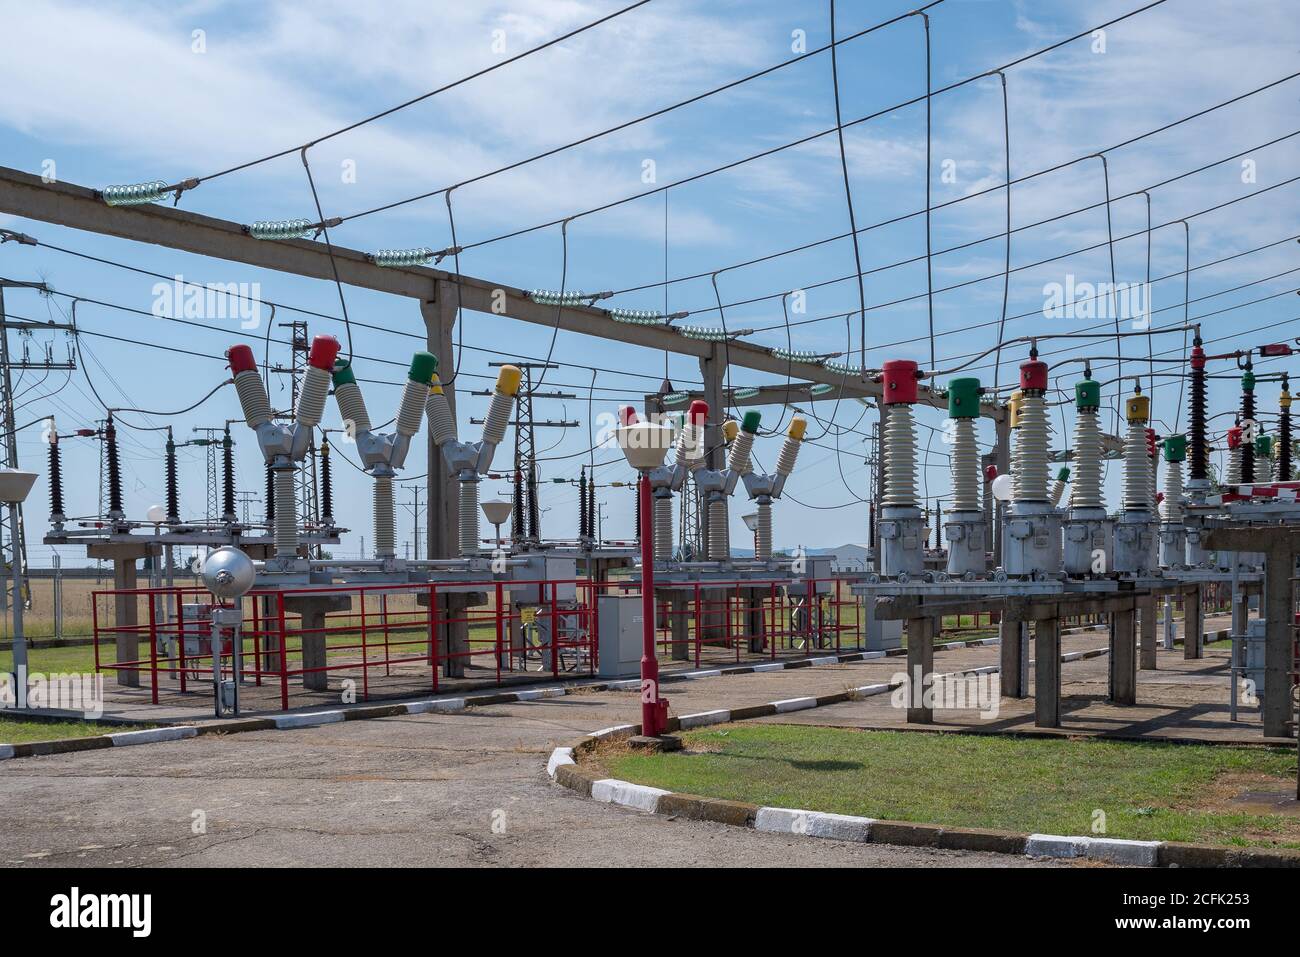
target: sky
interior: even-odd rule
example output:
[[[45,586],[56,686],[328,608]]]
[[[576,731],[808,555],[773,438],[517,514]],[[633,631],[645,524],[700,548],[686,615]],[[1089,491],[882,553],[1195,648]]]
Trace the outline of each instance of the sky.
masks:
[[[1005,338],[1113,329],[1109,315],[1045,314],[1052,289],[1110,282],[1141,283],[1150,275],[1153,337],[1041,341],[1047,363],[1091,355],[1096,379],[1114,380],[1117,349],[1126,375],[1150,371],[1148,352],[1181,358],[1186,336],[1159,330],[1199,316],[1210,353],[1300,336],[1300,265],[1298,77],[1164,130],[1160,128],[1294,74],[1300,24],[1287,0],[1170,0],[1092,34],[1093,28],[1144,6],[1143,1],[947,0],[929,8],[929,111],[925,23],[915,15],[838,45],[835,59],[844,150],[863,272],[867,368],[898,357],[918,360],[940,386],[957,373],[994,385],[993,347],[1005,313]],[[691,314],[681,323],[755,330],[746,341],[860,358],[862,343],[854,244],[847,237],[747,267],[735,265],[849,232],[830,52],[798,58],[830,41],[830,3],[654,0],[578,36],[311,148],[307,155],[325,216],[351,216],[511,165],[773,66],[763,77],[450,193],[463,273],[523,288],[619,291],[603,304]],[[626,3],[589,0],[482,2],[0,2],[6,82],[0,86],[0,164],[86,186],[199,177],[296,147],[611,13]],[[41,247],[0,244],[0,277],[45,281],[58,295],[7,290],[10,317],[65,322],[72,296],[116,304],[77,306],[84,369],[21,376],[18,425],[53,414],[61,435],[103,419],[102,404],[151,412],[119,415],[122,445],[127,513],[136,518],[163,498],[162,431],[169,424],[179,441],[241,415],[232,388],[177,416],[222,381],[225,349],[271,335],[271,363],[289,363],[286,322],[306,319],[310,334],[346,335],[334,285],[2,215],[0,225],[76,252],[197,283],[250,283],[266,302],[251,329],[227,313],[199,318],[210,330],[168,321],[153,277]],[[695,360],[467,311],[458,342],[460,436],[473,440],[488,399],[466,395],[496,376],[491,361],[559,362],[542,386],[577,398],[536,402],[537,418],[579,420],[579,429],[541,430],[543,533],[568,538],[577,532],[577,490],[567,480],[594,459],[601,484],[631,478],[616,447],[590,451],[589,422],[658,389],[665,372],[678,390],[700,384]],[[775,545],[821,547],[865,540],[873,409],[833,396],[808,405],[810,440],[774,516]],[[358,372],[376,422],[394,414],[404,367],[424,337],[416,302],[345,286]],[[182,197],[183,208],[239,222],[317,216],[297,151],[212,180]],[[442,194],[347,220],[330,237],[355,249],[451,246],[449,204]],[[368,478],[346,464],[337,469],[336,519],[351,530],[334,553],[355,556],[371,537]],[[63,442],[67,513],[88,516],[98,509],[98,442]],[[949,490],[942,411],[918,411],[923,495],[942,500]],[[840,39],[913,10],[914,2],[838,2],[835,32]],[[1156,377],[1152,413],[1163,434],[1186,428],[1186,401],[1178,378]],[[205,450],[181,449],[182,512],[200,518],[205,508]],[[251,432],[236,424],[238,487],[261,495],[261,459]],[[602,486],[606,536],[632,535],[631,493]],[[1232,362],[1219,362],[1209,398],[1212,416],[1237,404]],[[68,352],[62,333],[11,334],[13,350]],[[20,461],[44,473],[45,450],[38,425],[20,433]],[[48,508],[44,478],[29,498],[28,529],[43,531]],[[998,384],[1010,382],[1028,347],[1016,342],[1003,349]],[[1011,274],[1006,281],[1006,141],[1010,140]],[[1078,361],[1052,371],[1063,396],[1083,374]],[[731,388],[785,381],[735,367]],[[743,492],[732,505],[732,542],[745,543]],[[423,483],[423,454],[409,457],[403,484]],[[399,555],[411,537],[412,513],[399,505]],[[759,437],[758,462],[774,461],[779,439]],[[286,377],[272,377],[272,404],[288,405]],[[790,409],[762,408],[766,429],[788,420]],[[1276,409],[1277,382],[1259,388],[1264,413]],[[30,560],[43,566],[51,553],[31,535]],[[1071,413],[1052,410],[1058,448]],[[1108,470],[1108,502],[1118,502],[1119,468]],[[1037,57],[1014,61],[1080,33],[1087,35]],[[925,266],[928,153],[930,275]],[[1134,384],[1106,384],[1108,405]],[[996,69],[1006,64],[1006,118]],[[508,494],[507,484],[488,482],[484,495]],[[509,467],[509,436],[494,467]],[[340,425],[331,399],[325,425]]]

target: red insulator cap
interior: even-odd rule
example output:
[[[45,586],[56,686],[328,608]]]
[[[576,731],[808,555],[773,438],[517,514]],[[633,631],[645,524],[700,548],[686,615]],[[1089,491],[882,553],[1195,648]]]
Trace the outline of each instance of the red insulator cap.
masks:
[[[1046,391],[1049,385],[1048,364],[1038,360],[1028,360],[1020,366],[1020,389],[1027,390]]]
[[[242,372],[258,370],[252,347],[245,344],[237,344],[229,349],[226,354],[231,371],[236,375]]]
[[[628,426],[637,423],[637,416],[634,407],[629,405],[619,407],[618,418],[621,426]]]
[[[688,422],[698,425],[703,425],[706,421],[709,410],[708,404],[702,400],[693,400],[689,407],[687,417]]]
[[[1263,345],[1259,347],[1259,355],[1267,357],[1274,357],[1291,356],[1293,349],[1286,343],[1275,343]]]
[[[1232,426],[1227,433],[1227,444],[1229,449],[1234,449],[1238,447],[1242,444],[1243,429],[1239,426]]]
[[[991,482],[997,477],[998,473],[996,465],[990,464],[984,468],[984,478],[986,483]]]
[[[1206,364],[1206,354],[1201,346],[1197,345],[1192,348],[1190,356],[1190,363],[1193,369],[1203,369]]]
[[[313,339],[309,354],[308,361],[311,366],[332,373],[337,355],[340,350],[340,343],[335,337],[327,335],[317,335]]]
[[[883,404],[916,404],[918,397],[918,364],[911,360],[892,360],[884,363],[882,369],[883,394],[882,399]]]
[[[1158,492],[1156,496],[1156,503],[1157,505],[1161,504],[1164,500],[1165,496],[1163,492]]]

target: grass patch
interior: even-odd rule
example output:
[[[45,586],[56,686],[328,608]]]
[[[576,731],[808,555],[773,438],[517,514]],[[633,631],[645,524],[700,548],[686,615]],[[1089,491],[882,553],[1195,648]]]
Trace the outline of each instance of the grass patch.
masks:
[[[784,725],[739,725],[684,733],[686,752],[656,755],[626,752],[602,756],[602,763],[613,776],[666,789],[758,804],[936,824],[1073,835],[1092,834],[1095,810],[1105,813],[1107,837],[1300,848],[1300,817],[1254,813],[1234,806],[1234,796],[1245,790],[1294,790],[1296,758],[1292,750],[1052,739],[867,731]]]
[[[103,735],[128,730],[137,730],[153,726],[149,725],[132,726],[128,728],[117,726],[108,726],[92,722],[71,720],[67,721],[26,721],[0,717],[0,744],[17,744],[30,742]]]

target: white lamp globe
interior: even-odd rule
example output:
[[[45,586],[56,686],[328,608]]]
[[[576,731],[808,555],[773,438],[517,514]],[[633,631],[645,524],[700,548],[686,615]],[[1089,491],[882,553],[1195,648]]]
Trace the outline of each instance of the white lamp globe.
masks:
[[[1008,474],[1003,474],[994,478],[990,486],[991,491],[995,499],[1001,502],[1005,502],[1010,500],[1012,496],[1014,482],[1012,476]]]

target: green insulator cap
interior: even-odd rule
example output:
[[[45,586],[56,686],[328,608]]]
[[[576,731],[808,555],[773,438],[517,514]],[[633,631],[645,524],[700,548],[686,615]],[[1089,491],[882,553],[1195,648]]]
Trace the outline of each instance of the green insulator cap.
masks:
[[[337,387],[343,384],[356,384],[356,379],[349,360],[345,359],[336,359],[332,376],[333,385]]]
[[[1267,435],[1261,435],[1256,438],[1255,443],[1255,450],[1257,455],[1267,457],[1271,457],[1272,451],[1272,437]]]
[[[948,388],[948,413],[950,418],[976,418],[979,414],[980,381],[976,378],[959,378],[950,381]]]
[[[438,364],[436,357],[427,351],[414,352],[407,377],[412,381],[424,384],[428,384],[437,370]]]
[[[1076,404],[1078,409],[1100,409],[1100,383],[1094,380],[1088,379],[1076,383]]]
[[[1254,391],[1256,380],[1254,373],[1250,371],[1246,371],[1242,377],[1242,389],[1247,392]]]
[[[1187,437],[1183,434],[1175,434],[1165,437],[1163,446],[1164,459],[1168,462],[1181,462],[1186,459],[1187,443]]]
[[[746,412],[742,420],[741,425],[742,430],[751,434],[756,434],[758,430],[761,419],[761,414],[756,410],[751,410]]]
[[[1071,473],[1069,468],[1063,466],[1059,471],[1057,475],[1057,479],[1062,482],[1068,482]]]

